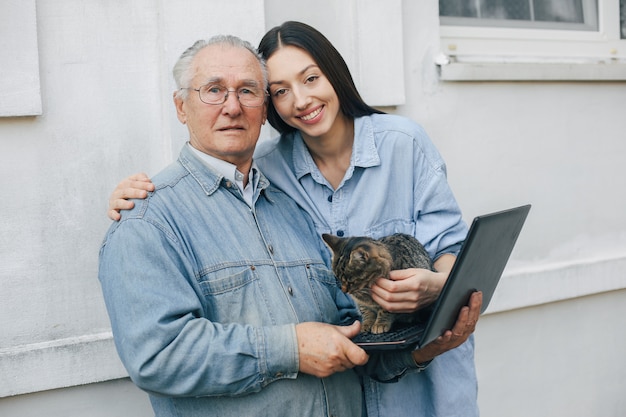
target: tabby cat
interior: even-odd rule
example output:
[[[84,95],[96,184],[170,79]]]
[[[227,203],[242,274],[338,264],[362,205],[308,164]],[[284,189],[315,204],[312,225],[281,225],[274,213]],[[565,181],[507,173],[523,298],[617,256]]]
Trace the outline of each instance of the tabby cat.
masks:
[[[370,296],[370,286],[380,277],[387,277],[391,270],[411,268],[421,268],[435,271],[432,262],[427,252],[421,243],[412,236],[398,233],[377,240],[369,237],[339,237],[323,233],[322,238],[330,248],[332,252],[332,268],[342,285],[342,290],[351,295],[357,304],[362,314],[362,332],[381,333],[389,331],[396,322],[414,323],[423,318],[423,312],[418,313],[392,313],[384,311]]]

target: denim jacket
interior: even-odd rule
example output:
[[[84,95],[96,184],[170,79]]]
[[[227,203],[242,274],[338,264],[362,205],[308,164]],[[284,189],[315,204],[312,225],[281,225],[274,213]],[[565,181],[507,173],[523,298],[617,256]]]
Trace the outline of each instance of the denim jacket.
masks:
[[[358,378],[352,370],[323,379],[298,373],[299,365],[295,324],[308,321],[350,325],[359,315],[352,301],[341,292],[336,279],[328,269],[329,260],[310,218],[289,197],[274,187],[261,174],[252,209],[245,203],[238,188],[204,164],[185,146],[176,162],[154,177],[155,190],[144,200],[136,200],[134,209],[122,212],[122,220],[112,225],[101,247],[99,276],[119,355],[134,383],[148,392],[157,416],[238,416],[257,415],[280,416],[361,416],[362,395]]]

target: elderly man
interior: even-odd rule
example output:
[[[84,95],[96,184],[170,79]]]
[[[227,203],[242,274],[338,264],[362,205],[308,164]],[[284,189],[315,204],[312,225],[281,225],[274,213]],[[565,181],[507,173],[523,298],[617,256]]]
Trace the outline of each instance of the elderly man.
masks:
[[[245,416],[252,415],[291,416],[361,416],[361,390],[358,378],[350,368],[367,364],[369,356],[349,340],[359,332],[358,312],[349,298],[342,293],[328,267],[329,259],[309,217],[281,191],[271,186],[253,162],[253,152],[266,116],[266,77],[264,64],[248,43],[230,35],[197,42],[182,54],[173,71],[179,89],[173,94],[178,119],[188,127],[190,138],[176,162],[154,177],[154,192],[122,215],[122,220],[112,225],[101,248],[99,277],[111,321],[117,350],[134,383],[149,393],[156,416]],[[446,349],[438,347],[422,350],[421,356],[409,353],[380,357],[361,368],[379,379],[389,380]],[[476,320],[480,304],[474,304],[464,322]]]
[[[300,415],[361,416],[361,391],[355,372],[339,372],[367,362],[368,356],[348,339],[359,332],[357,309],[339,290],[323,256],[324,252],[310,220],[285,194],[270,186],[251,159],[265,116],[265,69],[251,46],[233,37],[220,37],[197,43],[182,55],[173,72],[184,87],[174,93],[178,119],[189,127],[190,141],[182,150],[178,160],[154,178],[156,191],[111,227],[102,246],[99,275],[119,354],[133,381],[149,393],[156,416],[195,416]]]

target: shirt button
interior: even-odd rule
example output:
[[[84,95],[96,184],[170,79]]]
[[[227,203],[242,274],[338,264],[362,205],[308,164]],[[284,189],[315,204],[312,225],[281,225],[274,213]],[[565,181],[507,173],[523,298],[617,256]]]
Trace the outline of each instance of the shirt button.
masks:
[[[293,296],[293,290],[291,286],[289,286],[288,289],[289,294],[292,296]]]
[[[342,230],[338,230],[337,232],[337,236],[342,237],[344,236],[344,231]]]
[[[329,201],[327,202],[332,202],[333,201],[333,197],[334,196],[330,195],[327,200]]]
[[[272,254],[274,254],[274,250],[272,245],[268,245],[268,251]]]

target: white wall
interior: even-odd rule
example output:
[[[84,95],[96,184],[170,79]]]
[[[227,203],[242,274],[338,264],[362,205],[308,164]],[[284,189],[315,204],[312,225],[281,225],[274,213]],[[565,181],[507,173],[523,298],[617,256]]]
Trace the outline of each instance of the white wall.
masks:
[[[2,289],[0,293],[0,397],[117,378],[126,375],[113,347],[109,324],[97,279],[97,261],[99,246],[110,221],[105,217],[108,196],[119,179],[139,170],[154,174],[169,162],[185,140],[174,116],[170,70],[177,56],[197,39],[220,33],[232,33],[247,39],[259,39],[264,32],[263,2],[242,0],[210,2],[200,0],[175,3],[147,1],[85,2],[81,0],[65,0],[56,2],[36,2],[39,69],[43,112],[41,116],[0,118],[1,189],[0,278]],[[239,19],[224,19],[234,13],[249,19],[249,24],[241,25]]]
[[[626,313],[626,291],[622,290],[594,295],[563,302],[552,303],[534,307],[483,316],[479,322],[476,334],[476,357],[481,415],[487,417],[505,417],[600,416],[624,416],[626,408],[626,362],[624,358],[626,339],[622,319]]]
[[[534,206],[490,310],[481,320],[476,334],[480,405],[484,416],[622,416],[626,411],[623,394],[626,390],[625,330],[621,320],[626,293],[626,169],[621,161],[626,153],[626,82],[441,82],[433,61],[439,49],[437,1],[392,1],[385,19],[364,33],[357,11],[377,6],[375,0],[322,0],[311,13],[310,3],[280,0],[175,2],[140,0],[132,2],[41,1],[36,1],[42,116],[0,118],[1,225],[0,230],[0,396],[37,392],[0,399],[0,415],[23,416],[44,414],[64,416],[105,415],[152,415],[145,396],[126,380],[47,391],[43,390],[97,382],[125,375],[113,348],[96,274],[98,246],[110,222],[104,217],[109,192],[122,177],[141,170],[153,175],[176,155],[184,138],[171,106],[171,67],[176,56],[194,40],[220,32],[235,33],[256,44],[266,29],[288,19],[308,21],[327,35],[344,55],[366,97],[378,96],[370,77],[380,77],[358,63],[402,59],[400,83],[395,75],[389,80],[397,106],[384,109],[408,116],[423,124],[446,159],[451,183],[468,221],[475,215],[527,202]],[[392,37],[386,29],[392,21],[402,30]],[[375,47],[377,40],[386,39],[386,55]]]
[[[4,398],[0,402],[0,414],[4,417],[66,417],[70,416],[83,417],[149,417],[154,416],[148,397],[127,379],[118,379],[100,383],[34,393]]]

